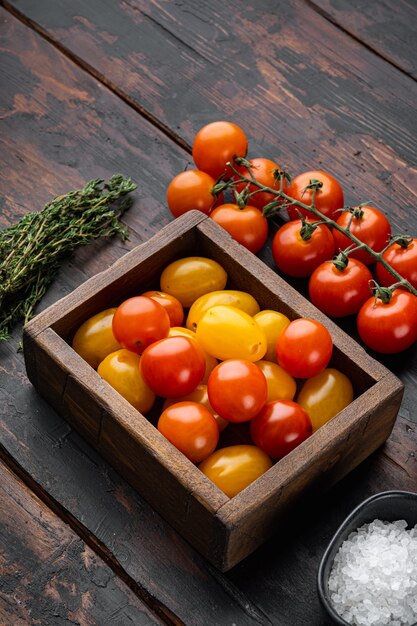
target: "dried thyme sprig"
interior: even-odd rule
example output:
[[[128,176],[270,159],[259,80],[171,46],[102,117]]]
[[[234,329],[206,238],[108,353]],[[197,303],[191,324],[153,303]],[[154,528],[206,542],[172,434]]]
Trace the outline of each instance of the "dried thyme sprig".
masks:
[[[82,189],[57,197],[45,206],[42,211],[27,214],[16,224],[0,231],[0,340],[8,339],[10,330],[15,323],[22,320],[26,322],[33,316],[35,307],[45,293],[57,272],[64,257],[71,253],[76,247],[86,245],[95,239],[106,238],[118,234],[125,240],[128,235],[126,227],[118,220],[131,205],[131,198],[126,198],[113,209],[112,204],[121,197],[134,190],[137,186],[130,180],[119,174],[112,176],[107,183],[100,179],[91,180]]]

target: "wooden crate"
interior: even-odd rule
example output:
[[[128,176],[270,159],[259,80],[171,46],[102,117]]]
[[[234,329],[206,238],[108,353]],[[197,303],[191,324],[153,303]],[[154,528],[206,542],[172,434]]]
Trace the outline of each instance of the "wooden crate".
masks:
[[[172,222],[153,238],[124,256],[110,268],[92,278],[27,324],[24,331],[24,352],[28,376],[35,387],[138,491],[174,527],[213,564],[225,572],[250,553],[272,533],[278,521],[301,494],[311,490],[327,488],[349,472],[384,442],[391,432],[401,402],[403,387],[400,381],[254,255],[233,241],[226,232],[201,213],[192,212]],[[164,438],[146,417],[140,414],[99,376],[69,345],[73,335],[83,321],[100,311],[146,290],[159,287],[159,276],[166,265],[176,259],[192,255],[207,256],[219,262],[229,274],[228,287],[246,290],[257,299],[261,307],[280,311],[292,319],[302,316],[318,319],[329,329],[335,342],[331,365],[349,375],[355,389],[355,399],[350,405],[238,495],[230,499]]]

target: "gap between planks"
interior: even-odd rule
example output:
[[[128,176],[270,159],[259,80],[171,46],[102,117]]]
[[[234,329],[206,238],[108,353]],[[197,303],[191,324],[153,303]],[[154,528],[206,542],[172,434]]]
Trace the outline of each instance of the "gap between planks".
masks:
[[[339,23],[336,18],[332,16],[329,12],[316,4],[314,0],[304,0],[305,4],[311,8],[315,12],[342,32],[347,35],[355,41],[380,58],[385,62],[393,67],[398,71],[412,80],[417,82],[415,77],[404,69],[392,59],[382,53]]]
[[[185,626],[184,622],[169,609],[154,597],[143,587],[127,574],[120,563],[105,545],[94,535],[76,518],[64,507],[46,492],[16,461],[0,443],[0,459],[18,479],[22,480],[29,489],[56,515],[74,531],[111,569],[151,611],[168,626]]]

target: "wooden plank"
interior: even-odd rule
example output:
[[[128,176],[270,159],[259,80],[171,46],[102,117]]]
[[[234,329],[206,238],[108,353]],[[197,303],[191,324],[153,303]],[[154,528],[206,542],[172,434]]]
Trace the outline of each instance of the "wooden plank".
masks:
[[[413,0],[398,0],[394,3],[384,0],[308,0],[309,4],[319,10],[322,15],[359,40],[385,59],[415,79],[417,78],[415,25],[417,24],[417,6]]]
[[[0,568],[1,572],[0,587],[0,623],[5,626],[22,626],[28,624],[38,624],[44,626],[56,626],[69,623],[84,626],[131,623],[140,626],[163,623],[77,534],[42,502],[0,461]]]

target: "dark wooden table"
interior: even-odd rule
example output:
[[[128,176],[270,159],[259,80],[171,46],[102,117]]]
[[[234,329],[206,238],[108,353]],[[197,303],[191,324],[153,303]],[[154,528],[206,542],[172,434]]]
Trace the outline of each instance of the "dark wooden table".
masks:
[[[225,1],[65,0],[4,0],[0,9],[1,64],[0,106],[1,132],[1,227],[13,223],[28,211],[41,208],[51,197],[80,186],[85,180],[121,172],[139,182],[135,204],[126,217],[131,239],[92,246],[77,252],[64,267],[39,308],[45,308],[169,222],[164,193],[171,178],[190,164],[190,145],[196,130],[210,121],[227,118],[242,126],[250,137],[250,155],[271,157],[294,173],[308,169],[327,169],[342,182],[348,204],[369,199],[389,215],[394,230],[417,234],[416,112],[417,86],[415,32],[417,8],[413,0],[233,0]],[[312,506],[300,507],[292,524],[226,575],[215,570],[154,512],[145,501],[38,396],[26,378],[22,355],[16,351],[21,330],[17,328],[12,341],[0,345],[0,625],[13,626],[26,624],[141,625],[158,623],[206,626],[264,624],[293,626],[329,624],[316,595],[315,576],[324,548],[346,514],[366,496],[388,489],[417,490],[417,348],[383,361],[406,383],[405,400],[388,443]],[[262,257],[271,263],[268,247]]]

